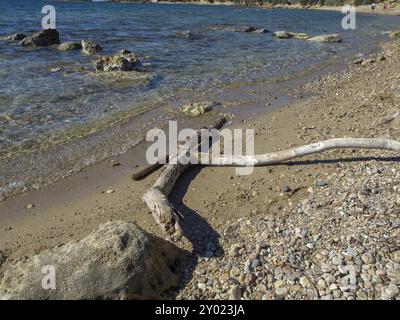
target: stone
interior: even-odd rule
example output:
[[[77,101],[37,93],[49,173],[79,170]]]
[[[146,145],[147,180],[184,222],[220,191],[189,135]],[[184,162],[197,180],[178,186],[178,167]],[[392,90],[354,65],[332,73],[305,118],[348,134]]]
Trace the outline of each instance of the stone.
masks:
[[[293,39],[306,40],[310,38],[310,37],[308,34],[304,33],[291,32],[283,31],[277,31],[273,33],[276,38],[284,39],[295,38]]]
[[[318,180],[315,182],[315,186],[320,187],[322,187],[327,186],[327,182],[323,180]]]
[[[275,291],[276,295],[283,296],[287,294],[288,290],[288,289],[284,287],[282,287],[275,289]]]
[[[241,298],[241,289],[239,285],[236,285],[232,287],[230,291],[230,298],[233,300],[240,300]]]
[[[306,40],[310,38],[311,38],[308,34],[304,33],[301,33],[292,32],[288,33],[290,34],[292,38],[300,40]]]
[[[285,39],[292,38],[292,34],[288,32],[284,31],[277,31],[275,32],[274,33],[274,37],[282,39]]]
[[[106,191],[106,194],[111,194],[115,192],[115,190],[110,189]]]
[[[17,34],[13,34],[8,36],[1,37],[0,40],[13,41],[19,41],[23,40],[26,36],[25,35],[20,33],[15,33]]]
[[[399,289],[398,286],[392,283],[391,283],[387,286],[382,288],[382,298],[385,299],[392,299],[396,297],[399,293]]]
[[[77,50],[81,50],[82,48],[82,44],[78,42],[63,42],[65,43],[61,43],[57,48],[58,50],[63,51]]]
[[[187,105],[181,107],[181,112],[182,112],[186,115],[192,117],[199,117],[212,110],[215,106],[219,105],[218,103],[212,102],[192,102]]]
[[[18,259],[5,272],[0,285],[0,299],[7,299],[64,300],[75,299],[80,300],[103,299],[159,299],[165,297],[167,291],[178,286],[180,282],[177,269],[183,256],[180,249],[165,240],[153,236],[142,230],[134,224],[120,221],[112,221],[102,225],[84,239],[70,242],[62,246],[44,251],[34,256]],[[56,284],[56,290],[47,290],[42,288],[42,267],[51,265],[55,268]]]
[[[337,266],[342,264],[343,263],[343,259],[340,258],[336,256],[334,256],[331,261],[333,262],[331,263]]]
[[[83,53],[89,55],[94,55],[100,53],[102,50],[101,46],[94,41],[90,40],[82,40],[81,44],[82,50]]]
[[[368,265],[368,264],[372,264],[375,263],[375,258],[369,253],[365,253],[361,255],[361,259],[364,263]]]
[[[389,37],[393,39],[399,39],[400,37],[400,31],[393,31],[389,33]]]
[[[35,205],[31,203],[27,205],[26,204],[26,209],[31,209],[35,207]]]
[[[59,36],[59,32],[55,29],[44,29],[30,36],[25,37],[20,43],[22,46],[29,47],[43,47],[53,45],[60,44]]]
[[[341,35],[339,34],[332,34],[328,35],[320,35],[307,39],[307,41],[315,42],[328,43],[341,42],[343,39]]]
[[[120,71],[140,71],[141,63],[138,57],[133,53],[128,50],[123,50],[113,56],[100,57],[100,58],[96,60],[94,64],[96,71],[103,71],[107,72]]]
[[[52,69],[51,67],[49,71],[52,73],[54,73],[62,71],[64,69],[61,67],[53,67]]]
[[[258,268],[256,267],[260,266],[261,263],[259,259],[254,259],[253,261],[252,259],[251,266],[253,268]]]
[[[283,192],[288,193],[292,191],[290,187],[288,186],[284,186],[282,189]]]

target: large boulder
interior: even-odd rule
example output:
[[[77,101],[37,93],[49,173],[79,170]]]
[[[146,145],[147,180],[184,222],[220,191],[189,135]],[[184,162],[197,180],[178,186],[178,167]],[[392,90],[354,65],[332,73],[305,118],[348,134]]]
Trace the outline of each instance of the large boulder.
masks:
[[[101,46],[94,41],[90,40],[82,40],[81,44],[82,48],[82,52],[88,55],[94,55],[100,53],[102,50]]]
[[[70,242],[60,247],[44,251],[36,256],[24,259],[7,266],[0,287],[0,299],[125,299],[156,299],[165,298],[164,293],[179,284],[179,276],[176,272],[181,254],[179,249],[167,241],[152,236],[142,230],[134,224],[120,221],[114,221],[105,224],[85,238],[76,242]],[[48,279],[43,280],[47,275],[42,271],[44,266],[50,270],[49,266],[53,266],[55,270],[55,289],[43,289],[42,282],[46,285]]]
[[[128,50],[122,50],[114,56],[101,57],[95,61],[95,67],[96,71],[104,71],[108,72],[117,71],[139,71],[140,67],[141,67],[141,63],[139,59],[135,54]]]
[[[317,42],[328,43],[337,42],[341,42],[343,38],[342,37],[340,34],[331,34],[329,35],[320,35],[307,39],[308,41]]]
[[[65,43],[61,43],[58,47],[58,50],[63,51],[78,50],[82,49],[82,44],[78,42],[63,42]]]
[[[48,46],[60,43],[58,30],[54,29],[45,29],[36,33],[31,36],[26,37],[21,41],[21,45],[24,46],[41,47]]]
[[[14,34],[7,36],[0,37],[0,40],[13,41],[19,41],[23,40],[26,36],[25,35],[20,33],[15,33],[17,34]]]

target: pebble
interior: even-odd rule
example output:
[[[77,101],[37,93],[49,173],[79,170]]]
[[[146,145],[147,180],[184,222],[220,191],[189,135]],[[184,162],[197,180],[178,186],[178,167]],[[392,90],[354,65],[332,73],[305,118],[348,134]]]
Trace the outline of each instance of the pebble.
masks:
[[[239,285],[236,285],[232,287],[230,291],[230,298],[233,300],[240,300],[241,298],[241,289]]]
[[[260,264],[260,260],[258,259],[254,259],[253,261],[252,259],[251,266],[253,269],[258,267]]]
[[[35,207],[35,205],[31,203],[27,205],[26,204],[26,209],[31,209]]]
[[[110,189],[106,191],[106,194],[112,194],[116,191],[114,190]]]
[[[323,180],[317,180],[315,184],[315,186],[320,187],[322,187],[327,186],[327,182]]]

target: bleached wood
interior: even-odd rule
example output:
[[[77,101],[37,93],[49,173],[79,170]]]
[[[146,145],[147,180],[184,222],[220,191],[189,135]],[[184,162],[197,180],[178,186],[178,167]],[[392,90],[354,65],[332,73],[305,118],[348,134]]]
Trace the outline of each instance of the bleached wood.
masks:
[[[192,160],[197,159],[199,164],[203,165],[218,166],[236,166],[240,167],[245,166],[264,166],[282,163],[296,158],[323,152],[330,150],[337,149],[351,148],[354,149],[368,149],[387,150],[400,152],[400,142],[392,139],[380,138],[336,138],[322,141],[281,151],[280,151],[257,155],[227,155],[215,156],[208,154],[195,152],[191,152]]]
[[[201,136],[201,130],[199,130],[188,140],[192,143],[181,146],[178,150],[178,155],[169,155],[170,162],[163,166],[163,170],[158,178],[151,188],[144,194],[143,199],[151,211],[152,214],[156,221],[160,226],[167,239],[171,241],[178,241],[182,236],[182,230],[179,223],[180,218],[183,219],[183,217],[172,205],[167,198],[179,177],[191,164],[182,164],[181,157],[186,157],[191,146],[198,147],[206,139],[210,139],[206,134],[198,144],[198,141]],[[220,129],[227,120],[223,118],[208,128],[209,130],[214,129]]]

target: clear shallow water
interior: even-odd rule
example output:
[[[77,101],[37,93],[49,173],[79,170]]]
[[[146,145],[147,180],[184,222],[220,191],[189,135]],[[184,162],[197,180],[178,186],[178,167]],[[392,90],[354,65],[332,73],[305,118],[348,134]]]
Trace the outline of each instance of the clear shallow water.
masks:
[[[45,2],[37,0],[2,0],[0,4],[0,33],[5,35],[17,32],[30,33],[41,29],[41,7],[45,4],[53,4],[57,11],[57,25],[62,41],[79,41],[83,39],[95,39],[104,48],[104,54],[111,54],[121,49],[130,49],[142,56],[155,76],[152,81],[135,85],[117,86],[102,83],[86,74],[78,72],[67,74],[63,72],[52,73],[48,71],[52,66],[74,64],[90,67],[91,58],[83,56],[80,52],[62,52],[52,49],[25,49],[16,44],[0,43],[0,114],[1,128],[0,149],[34,138],[41,134],[63,129],[76,123],[82,123],[109,116],[113,111],[131,108],[144,102],[161,101],[181,88],[203,89],[229,83],[266,79],[272,76],[295,71],[339,53],[349,51],[357,52],[374,42],[381,31],[387,30],[398,22],[398,18],[363,15],[358,16],[358,29],[354,31],[343,31],[340,26],[341,14],[333,12],[285,10],[265,10],[253,8],[218,6],[131,4],[76,2]],[[274,40],[270,34],[253,34],[225,31],[219,27],[254,26],[271,30],[286,30],[314,34],[339,32],[344,34],[345,40],[342,44],[313,44],[302,41]],[[175,33],[191,29],[195,36],[193,40],[180,37]]]
[[[79,67],[91,68],[92,58],[82,55],[79,51],[61,52],[53,48],[27,49],[15,44],[0,41],[0,156],[8,155],[8,151],[21,146],[29,150],[34,144],[47,143],[66,129],[70,129],[72,137],[77,134],[71,129],[78,125],[90,124],[99,129],[95,124],[105,122],[119,112],[134,113],[145,105],[168,105],[183,91],[200,93],[230,84],[266,80],[284,74],[292,74],[339,55],[346,56],[363,52],[384,38],[381,32],[397,28],[400,18],[365,15],[357,15],[357,30],[346,31],[341,29],[342,14],[335,12],[278,9],[274,10],[225,6],[157,4],[132,4],[97,2],[73,2],[29,0],[1,0],[0,5],[0,36],[18,32],[29,34],[41,29],[41,7],[46,4],[55,5],[57,12],[57,26],[62,41],[96,40],[103,48],[105,54],[112,54],[121,49],[129,49],[140,55],[147,68],[155,75],[150,81],[118,84],[100,81],[84,72],[79,71]],[[308,33],[312,35],[337,32],[343,34],[345,40],[340,44],[320,44],[297,40],[277,40],[272,37],[272,33],[262,34],[231,32],[228,27],[254,26],[272,31],[283,30]],[[51,67],[61,65],[72,68],[72,72],[50,72]],[[177,32],[191,30],[194,35],[194,40],[177,36]],[[11,176],[7,183],[14,183]]]

